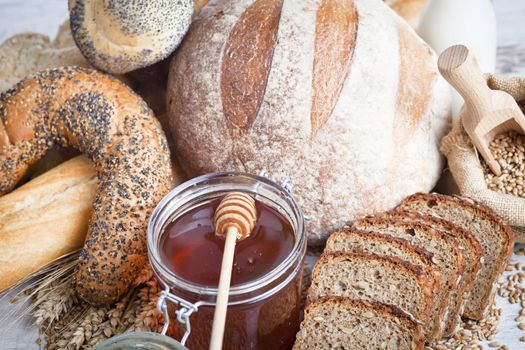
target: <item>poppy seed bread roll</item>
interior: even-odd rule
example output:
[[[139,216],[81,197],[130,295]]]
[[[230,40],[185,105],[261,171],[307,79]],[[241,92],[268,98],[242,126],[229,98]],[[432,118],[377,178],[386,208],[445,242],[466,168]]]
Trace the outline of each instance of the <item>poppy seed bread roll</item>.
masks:
[[[81,252],[76,279],[76,289],[81,298],[94,305],[100,305],[113,302],[126,292],[138,273],[147,261],[146,246],[146,234],[147,221],[154,207],[170,189],[172,181],[169,152],[165,136],[160,125],[144,101],[121,82],[102,73],[76,67],[63,67],[43,71],[24,80],[0,96],[0,195],[11,191],[30,166],[56,145],[76,148],[92,160],[98,175],[98,189],[93,205],[93,210],[84,247]]]
[[[69,0],[70,25],[75,42],[82,53],[92,65],[102,70],[115,74],[121,74],[148,66],[165,58],[171,54],[179,44],[190,26],[194,9],[193,0],[180,0],[176,1],[168,0],[147,1],[143,0],[115,1],[81,0]]]

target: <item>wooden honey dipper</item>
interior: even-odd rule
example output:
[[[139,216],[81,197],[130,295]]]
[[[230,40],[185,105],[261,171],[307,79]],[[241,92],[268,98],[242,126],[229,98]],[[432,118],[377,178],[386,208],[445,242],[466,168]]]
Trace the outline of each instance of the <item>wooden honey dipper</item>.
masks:
[[[215,227],[215,233],[220,236],[225,238],[225,244],[219,281],[218,292],[214,316],[212,332],[210,344],[210,350],[220,350],[222,345],[231,278],[235,246],[236,242],[247,238],[252,232],[256,222],[257,216],[257,212],[254,199],[247,194],[240,192],[232,192],[224,197],[216,209],[214,217]]]

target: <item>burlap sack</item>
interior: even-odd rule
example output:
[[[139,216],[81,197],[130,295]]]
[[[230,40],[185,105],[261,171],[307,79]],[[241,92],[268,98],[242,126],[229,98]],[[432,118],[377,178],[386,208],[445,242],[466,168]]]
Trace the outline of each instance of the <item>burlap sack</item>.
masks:
[[[489,189],[485,181],[482,167],[477,152],[460,123],[456,123],[452,130],[442,141],[441,150],[448,159],[448,165],[461,194],[479,201],[490,207],[511,225],[516,235],[516,242],[525,242],[525,198],[512,195],[499,193]],[[491,89],[503,90],[510,94],[521,104],[525,103],[525,78],[510,78],[502,76],[488,74],[486,77],[488,84]],[[464,110],[462,110],[459,115],[462,116]]]

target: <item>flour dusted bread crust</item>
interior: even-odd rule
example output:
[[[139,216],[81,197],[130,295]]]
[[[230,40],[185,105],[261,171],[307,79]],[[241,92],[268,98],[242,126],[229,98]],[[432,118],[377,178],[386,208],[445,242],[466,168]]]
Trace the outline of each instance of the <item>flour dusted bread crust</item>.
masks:
[[[194,9],[193,0],[163,1],[148,1],[144,0],[126,1],[69,0],[70,23],[74,39],[83,54],[93,66],[108,72],[116,74],[126,73],[136,69],[148,66],[165,58],[173,52],[184,36],[191,22]]]
[[[293,350],[315,350],[338,349],[342,348],[356,350],[382,349],[391,350],[424,350],[425,339],[420,325],[404,312],[393,306],[377,303],[362,301],[341,297],[329,297],[318,300],[306,307],[304,320],[301,324],[301,329],[298,333]]]
[[[497,279],[503,272],[511,256],[514,245],[514,235],[511,229],[491,209],[468,198],[452,197],[433,193],[429,194],[419,193],[409,197],[401,203],[398,209],[411,210],[436,216],[451,221],[462,228],[471,232],[479,242],[485,253],[479,273],[472,287],[470,295],[465,307],[464,316],[480,321],[485,315],[494,298]]]
[[[257,173],[265,168],[275,180],[289,178],[294,187],[294,194],[308,218],[309,244],[321,244],[330,232],[344,225],[343,218],[350,220],[390,209],[411,193],[430,190],[438,179],[443,163],[438,150],[439,141],[449,127],[449,89],[437,72],[434,53],[398,16],[379,0],[307,0],[303,1],[281,0],[212,0],[202,10],[172,60],[168,85],[168,100],[170,123],[176,144],[177,154],[190,176],[213,171],[233,170]]]
[[[80,262],[76,278],[78,295],[87,301],[95,305],[113,302],[126,291],[142,267],[147,262],[145,233],[148,218],[157,202],[169,191],[172,183],[169,152],[163,130],[144,101],[123,84],[115,79],[101,73],[76,67],[62,67],[41,72],[24,80],[0,96],[0,195],[11,191],[30,166],[55,145],[76,147],[93,161],[98,175],[98,191],[93,204],[93,211],[85,244],[80,254]]]

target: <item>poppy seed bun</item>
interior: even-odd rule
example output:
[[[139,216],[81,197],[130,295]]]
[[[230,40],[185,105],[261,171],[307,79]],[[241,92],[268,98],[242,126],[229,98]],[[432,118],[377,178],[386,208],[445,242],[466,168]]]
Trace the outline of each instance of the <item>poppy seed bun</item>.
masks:
[[[69,0],[70,24],[74,39],[81,52],[93,66],[105,71],[115,74],[121,74],[150,65],[163,59],[170,55],[179,44],[186,33],[191,22],[194,9],[192,0],[183,0],[173,1],[169,0],[155,1],[136,0],[120,1]]]
[[[75,147],[93,161],[98,176],[98,189],[94,202],[85,245],[81,252],[76,277],[76,289],[80,297],[93,305],[107,304],[115,301],[126,292],[143,266],[147,263],[146,244],[146,233],[147,221],[155,206],[170,189],[172,181],[169,152],[165,136],[159,123],[144,101],[125,85],[114,78],[96,71],[75,67],[63,67],[43,71],[22,81],[13,88],[0,95],[0,195],[10,192],[24,175],[30,165],[37,161],[53,146]]]

